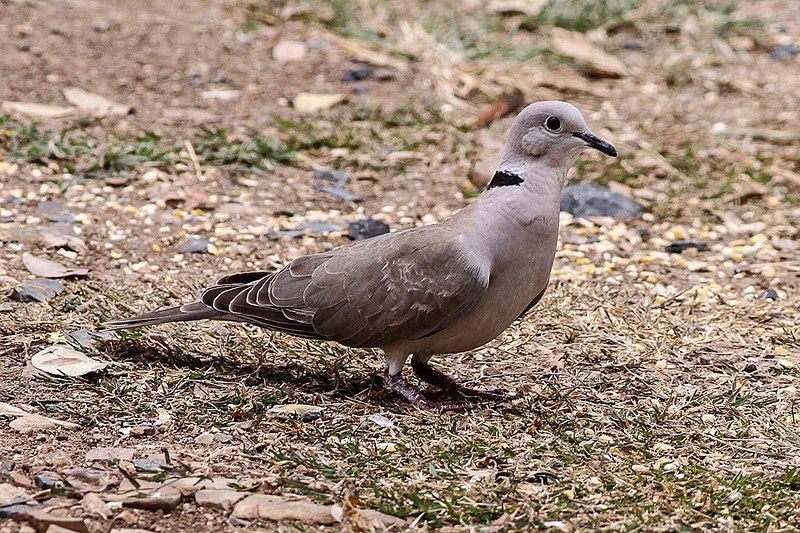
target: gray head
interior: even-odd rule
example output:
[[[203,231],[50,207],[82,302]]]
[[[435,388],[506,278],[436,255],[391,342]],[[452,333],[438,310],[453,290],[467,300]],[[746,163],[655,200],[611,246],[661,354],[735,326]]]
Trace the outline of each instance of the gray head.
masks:
[[[510,130],[501,161],[500,170],[507,166],[510,170],[523,169],[535,162],[566,172],[580,152],[589,147],[594,148],[607,155],[617,156],[616,149],[609,143],[600,139],[590,131],[580,111],[569,103],[558,101],[542,101],[527,106],[516,118]]]

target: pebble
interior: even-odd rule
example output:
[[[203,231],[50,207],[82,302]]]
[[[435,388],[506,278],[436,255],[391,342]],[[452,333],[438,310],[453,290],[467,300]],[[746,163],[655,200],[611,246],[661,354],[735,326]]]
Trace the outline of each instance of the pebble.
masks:
[[[239,501],[249,495],[249,493],[226,489],[202,489],[195,493],[195,499],[198,505],[222,509],[228,511]]]
[[[331,507],[301,500],[291,500],[277,496],[262,494],[253,494],[236,504],[232,513],[233,518],[248,520],[257,519],[265,519],[275,521],[294,520],[313,524],[332,525],[338,522],[331,513]]]
[[[628,220],[639,216],[642,212],[642,205],[618,193],[591,183],[569,184],[563,189],[560,206],[561,210],[569,213],[578,218],[585,218],[595,216],[604,216],[622,220]]]
[[[384,222],[371,218],[354,221],[349,224],[348,233],[349,238],[353,240],[362,240],[377,236],[382,234],[389,233],[390,227]]]
[[[353,194],[347,191],[342,188],[337,186],[332,186],[322,185],[318,187],[319,191],[329,195],[334,196],[342,200],[350,202],[361,202],[364,200],[361,196]]]
[[[112,511],[99,495],[92,493],[88,493],[81,499],[81,508],[88,513],[94,515],[98,516],[104,519],[109,519],[112,515]]]
[[[745,364],[744,371],[750,373],[757,371],[757,367],[756,365],[752,363]]]
[[[88,533],[88,528],[82,518],[67,516],[60,516],[36,510],[32,510],[27,513],[28,523],[40,532],[49,531],[53,531],[53,526],[58,526],[71,531],[81,533]]]
[[[365,65],[357,68],[347,69],[344,75],[342,76],[341,81],[347,83],[363,80],[369,77],[372,73],[372,68],[367,65]]]
[[[779,296],[777,292],[773,289],[767,289],[758,296],[758,299],[779,300]]]
[[[203,445],[209,445],[214,443],[214,434],[209,432],[203,432],[194,439],[195,443]]]
[[[180,253],[189,253],[204,254],[209,253],[209,242],[206,238],[193,237],[189,237],[184,239],[183,243],[179,249]]]
[[[150,436],[156,435],[158,432],[158,428],[153,424],[149,423],[145,423],[131,428],[130,435],[135,437]]]
[[[109,447],[105,448],[95,448],[88,451],[85,456],[85,460],[89,462],[96,461],[132,461],[135,455],[136,451],[134,448],[128,448]]]
[[[345,185],[349,181],[349,177],[346,173],[333,169],[323,169],[314,171],[312,175],[315,179],[328,181],[336,184],[340,186]]]
[[[702,242],[685,240],[678,240],[680,241],[675,241],[668,244],[664,248],[666,252],[671,253],[679,254],[686,250],[691,249],[695,249],[698,251],[704,251],[708,249],[708,245]]]
[[[167,467],[166,463],[162,460],[157,458],[148,458],[144,459],[134,459],[133,462],[134,467],[139,471],[144,472],[155,473],[159,472]]]
[[[180,504],[181,498],[181,492],[176,488],[169,486],[162,486],[150,495],[145,497],[134,497],[126,499],[122,502],[123,507],[140,509],[152,511],[160,510],[164,512],[169,512],[173,510]]]
[[[31,496],[24,490],[9,483],[2,483],[0,486],[0,507],[2,507],[26,503],[32,500]]]
[[[49,490],[55,488],[61,484],[60,480],[54,473],[46,472],[42,472],[34,476],[34,482],[36,486],[40,489],[45,490]]]
[[[64,292],[65,288],[61,282],[53,279],[40,278],[36,278],[31,280],[27,280],[15,288],[11,297],[21,302],[45,302]]]

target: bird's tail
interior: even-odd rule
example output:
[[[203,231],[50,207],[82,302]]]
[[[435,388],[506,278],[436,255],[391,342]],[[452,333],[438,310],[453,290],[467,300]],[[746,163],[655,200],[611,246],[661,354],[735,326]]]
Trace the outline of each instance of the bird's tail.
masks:
[[[115,320],[107,322],[103,324],[104,328],[108,330],[113,330],[126,329],[173,322],[182,322],[218,318],[224,314],[206,305],[199,301],[195,301],[181,306],[169,308],[140,315],[135,317]]]

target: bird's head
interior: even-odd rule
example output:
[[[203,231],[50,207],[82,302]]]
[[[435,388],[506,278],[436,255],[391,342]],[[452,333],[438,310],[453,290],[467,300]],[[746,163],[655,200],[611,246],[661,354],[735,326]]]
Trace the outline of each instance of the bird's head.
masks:
[[[510,129],[503,159],[510,165],[536,162],[552,167],[566,170],[571,166],[578,154],[587,148],[593,148],[605,154],[615,157],[617,152],[613,145],[601,139],[592,133],[580,111],[571,104],[560,101],[543,101],[529,105],[518,115]]]

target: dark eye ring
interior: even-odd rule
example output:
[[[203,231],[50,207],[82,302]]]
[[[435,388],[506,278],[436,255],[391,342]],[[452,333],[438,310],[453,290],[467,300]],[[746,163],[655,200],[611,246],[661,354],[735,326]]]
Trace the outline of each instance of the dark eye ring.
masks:
[[[546,129],[552,132],[558,133],[562,130],[562,126],[561,122],[559,118],[554,116],[549,116],[545,121],[544,125]]]

